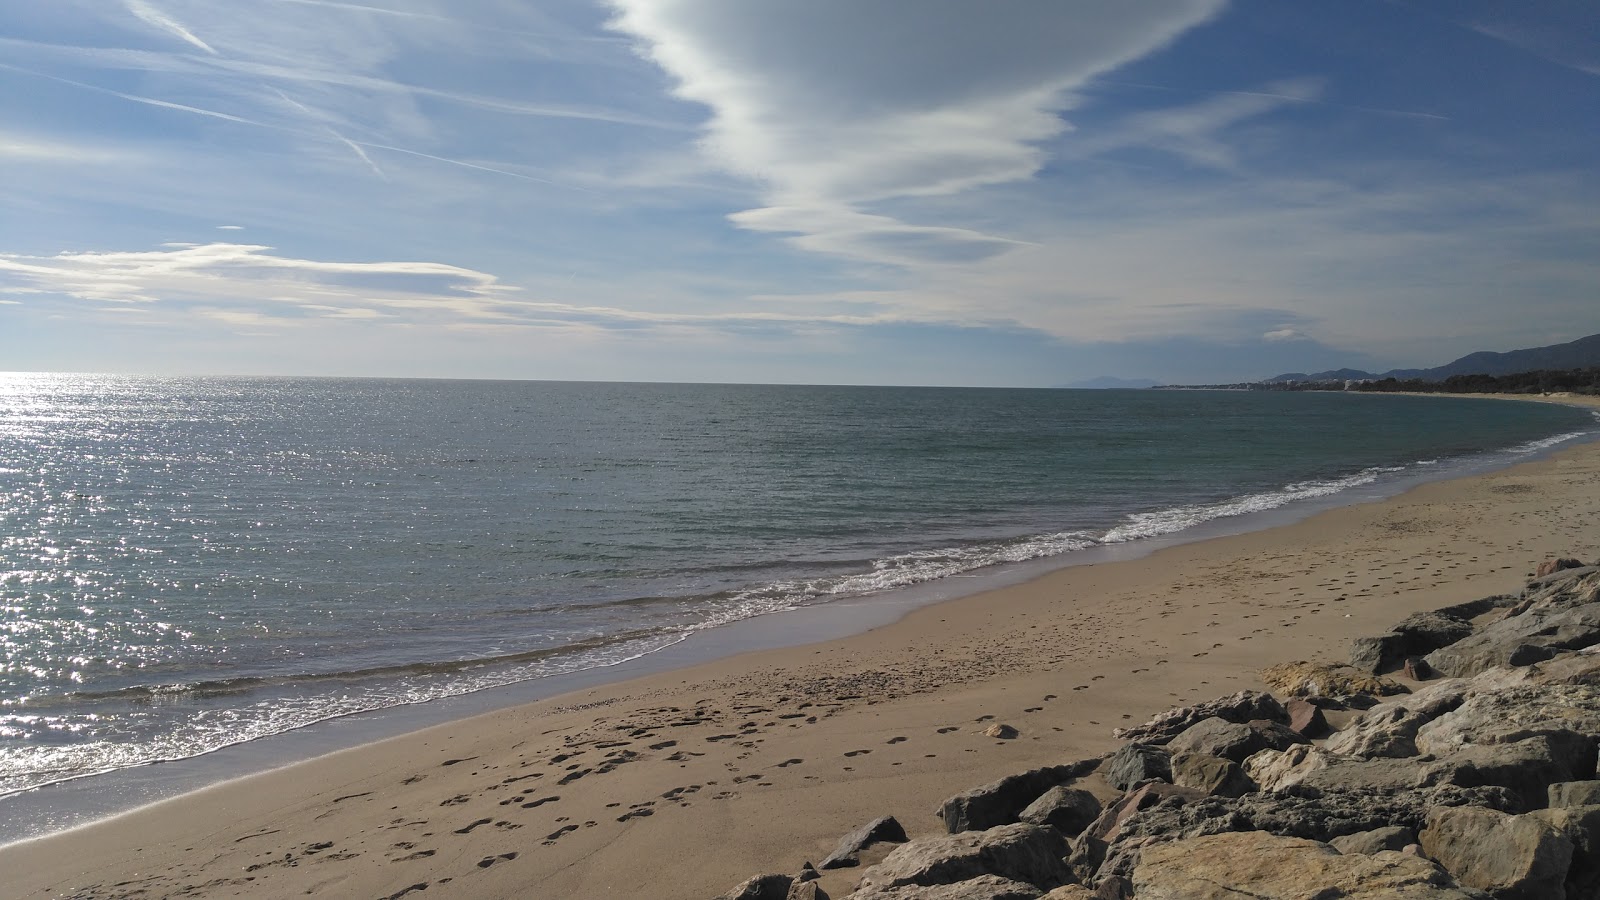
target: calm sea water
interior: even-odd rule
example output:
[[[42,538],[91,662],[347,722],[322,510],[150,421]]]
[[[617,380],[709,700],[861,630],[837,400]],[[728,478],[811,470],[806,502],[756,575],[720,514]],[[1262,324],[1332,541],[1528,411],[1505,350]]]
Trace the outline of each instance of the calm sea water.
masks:
[[[1206,521],[1280,506],[1486,452],[1527,453],[1597,427],[1587,412],[1540,404],[1308,394],[672,385],[385,380],[191,379],[11,375],[0,381],[0,795],[105,770],[186,757],[335,717],[619,662],[675,644],[697,630],[778,610],[878,592],[981,568],[1179,531]]]

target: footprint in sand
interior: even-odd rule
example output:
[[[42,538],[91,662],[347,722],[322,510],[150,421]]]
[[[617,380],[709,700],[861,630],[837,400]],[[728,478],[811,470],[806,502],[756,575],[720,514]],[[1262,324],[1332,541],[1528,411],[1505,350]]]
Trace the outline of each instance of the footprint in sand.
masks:
[[[909,739],[901,735],[887,740],[886,744],[892,745],[904,742]]]
[[[869,754],[872,750],[862,749],[844,752],[846,753],[842,754],[846,757],[856,757],[854,756]]]
[[[803,763],[803,760],[798,758],[792,758],[776,765],[775,768],[784,768]]]
[[[559,795],[553,795],[548,797],[539,798],[526,803],[521,804],[521,808],[528,809],[536,808],[545,804],[558,801],[560,799]]]
[[[492,856],[485,857],[476,864],[480,868],[487,868],[497,863],[504,861],[511,861],[518,857],[519,853],[514,851]]]
[[[462,828],[455,830],[455,834],[467,834],[480,826],[488,824],[492,822],[492,818],[483,818],[473,822]]]
[[[942,734],[954,732],[959,730],[959,728],[955,726],[950,726],[937,729],[937,733]]]
[[[546,845],[550,845],[563,836],[571,832],[578,830],[579,826],[574,824],[568,824],[547,835],[542,843]]]
[[[392,862],[401,862],[410,861],[427,858],[435,855],[437,851],[433,849],[428,849],[414,852],[406,856],[392,860]]]

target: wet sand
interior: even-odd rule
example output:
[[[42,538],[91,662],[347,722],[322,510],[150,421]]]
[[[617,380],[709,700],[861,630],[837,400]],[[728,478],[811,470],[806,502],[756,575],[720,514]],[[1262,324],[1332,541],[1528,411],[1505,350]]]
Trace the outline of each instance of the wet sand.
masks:
[[[1519,589],[1537,562],[1552,555],[1600,556],[1600,444],[1585,444],[1505,471],[1424,485],[1390,500],[1331,510],[1294,525],[1164,549],[1140,560],[1065,568],[1036,580],[924,608],[889,626],[842,640],[738,656],[459,721],[208,788],[73,831],[0,849],[0,897],[331,896],[370,897],[713,897],[751,875],[821,861],[845,832],[880,815],[895,815],[914,836],[940,830],[933,811],[943,797],[1012,772],[1097,754],[1114,746],[1111,730],[1173,706],[1256,686],[1261,667],[1293,659],[1339,660],[1353,637],[1377,633],[1410,612]],[[848,893],[860,870],[827,873],[822,885],[836,897]],[[995,721],[1016,727],[1019,737],[1002,741],[982,734]]]

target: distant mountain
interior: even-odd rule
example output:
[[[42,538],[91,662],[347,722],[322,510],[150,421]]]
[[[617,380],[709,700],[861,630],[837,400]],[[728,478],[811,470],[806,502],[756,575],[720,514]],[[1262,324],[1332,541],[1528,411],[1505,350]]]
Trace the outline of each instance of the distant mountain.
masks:
[[[1341,369],[1310,374],[1287,373],[1264,380],[1269,383],[1374,379],[1387,378],[1441,381],[1452,376],[1481,374],[1499,376],[1542,370],[1565,370],[1600,366],[1600,333],[1562,344],[1499,353],[1487,351],[1474,352],[1445,365],[1429,369],[1397,369],[1378,374],[1352,369]]]
[[[1160,382],[1150,379],[1144,379],[1140,378],[1128,379],[1109,376],[1102,376],[1065,385],[1062,387],[1077,389],[1143,389],[1157,386]]]

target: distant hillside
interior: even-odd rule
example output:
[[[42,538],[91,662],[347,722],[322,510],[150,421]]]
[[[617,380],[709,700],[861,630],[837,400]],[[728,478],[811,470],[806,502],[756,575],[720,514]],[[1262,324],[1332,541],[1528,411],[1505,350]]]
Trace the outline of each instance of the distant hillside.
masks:
[[[1582,369],[1600,366],[1600,333],[1562,344],[1503,352],[1478,351],[1467,355],[1445,365],[1429,369],[1398,369],[1379,374],[1352,369],[1341,369],[1310,374],[1288,373],[1264,380],[1268,383],[1353,380],[1387,378],[1441,381],[1452,376],[1467,375],[1484,375],[1501,376],[1541,370],[1561,370]]]
[[[1064,385],[1063,387],[1075,389],[1141,389],[1155,387],[1160,382],[1150,379],[1135,378],[1131,379],[1108,376],[1101,376],[1095,378]]]

